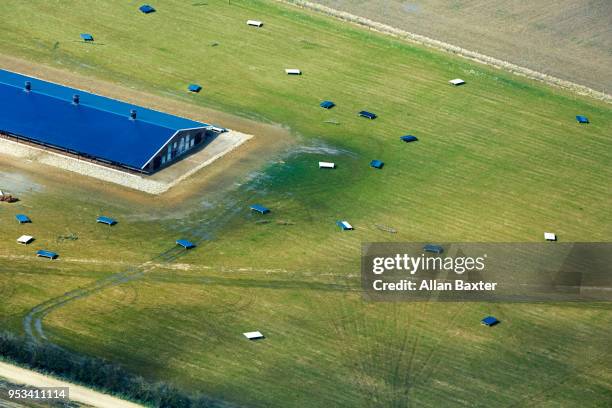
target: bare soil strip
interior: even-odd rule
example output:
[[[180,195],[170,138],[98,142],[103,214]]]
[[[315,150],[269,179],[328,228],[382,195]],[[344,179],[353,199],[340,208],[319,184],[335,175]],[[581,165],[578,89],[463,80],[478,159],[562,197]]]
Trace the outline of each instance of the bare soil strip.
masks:
[[[274,0],[278,2],[295,6],[327,15],[374,31],[457,55],[470,60],[504,70],[517,75],[543,82],[550,85],[569,90],[577,94],[591,97],[612,104],[612,96],[607,94],[573,82],[565,80],[505,61],[469,50],[425,36],[403,30],[359,16],[308,1],[300,0]]]
[[[0,377],[7,379],[11,383],[27,385],[33,387],[39,388],[44,387],[68,387],[70,400],[82,403],[97,408],[143,408],[143,406],[92,390],[82,386],[77,385],[29,370],[6,363],[0,361]]]

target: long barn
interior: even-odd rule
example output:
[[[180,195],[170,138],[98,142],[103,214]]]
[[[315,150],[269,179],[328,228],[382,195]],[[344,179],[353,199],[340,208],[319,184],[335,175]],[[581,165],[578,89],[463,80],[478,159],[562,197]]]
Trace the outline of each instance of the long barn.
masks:
[[[35,144],[67,154],[84,158],[124,169],[150,174],[179,160],[202,144],[215,133],[213,127],[207,124],[164,113],[83,91],[0,69],[0,99],[3,103],[0,112],[0,134],[5,137]]]

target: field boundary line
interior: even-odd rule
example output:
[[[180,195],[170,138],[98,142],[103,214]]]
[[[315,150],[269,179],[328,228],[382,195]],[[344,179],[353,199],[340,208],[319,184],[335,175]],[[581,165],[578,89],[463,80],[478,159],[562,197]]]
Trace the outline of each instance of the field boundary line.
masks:
[[[360,16],[308,1],[302,0],[275,0],[276,2],[286,4],[320,13],[380,33],[432,48],[506,71],[516,75],[539,81],[549,85],[568,90],[580,95],[587,96],[608,103],[612,103],[612,95],[582,85],[521,66],[493,57],[489,56],[429,37],[404,30]]]

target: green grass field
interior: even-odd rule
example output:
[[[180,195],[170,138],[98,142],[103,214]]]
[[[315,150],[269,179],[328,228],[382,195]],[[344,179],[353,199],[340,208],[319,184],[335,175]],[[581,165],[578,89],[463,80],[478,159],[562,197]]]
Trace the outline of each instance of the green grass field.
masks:
[[[361,241],[540,241],[544,230],[554,230],[563,241],[611,241],[612,107],[462,60],[269,1],[158,1],[156,13],[145,16],[137,11],[138,1],[2,1],[1,10],[0,53],[117,83],[142,91],[289,127],[297,141],[292,151],[274,157],[256,173],[246,174],[215,195],[200,194],[178,208],[158,209],[61,181],[20,173],[20,203],[0,206],[3,239],[0,243],[0,320],[3,326],[22,332],[22,318],[35,304],[124,271],[145,271],[130,281],[70,302],[46,315],[43,328],[51,341],[82,352],[111,359],[151,379],[166,379],[183,388],[240,405],[257,407],[554,406],[608,406],[612,396],[612,309],[609,304],[365,303],[359,294],[359,257]],[[194,235],[208,239],[199,248],[172,262],[146,263],[172,247],[176,237]],[[32,251],[43,246],[61,252],[58,262],[34,260]],[[265,225],[247,209],[255,201],[274,209]],[[117,227],[107,228],[92,222],[102,212],[121,220]],[[263,342],[248,343],[240,333],[260,329],[268,338]],[[488,313],[504,321],[494,329],[483,328],[478,321]],[[38,237],[31,247],[17,246],[13,240],[24,232]],[[16,212],[26,212],[35,222],[20,227],[13,218]],[[357,229],[343,234],[333,223],[347,218]],[[337,162],[337,171],[318,171],[318,160]],[[187,83],[198,82],[205,88],[196,96],[185,93]],[[380,115],[374,122],[356,117],[363,108]],[[322,99],[333,99],[338,106],[329,112],[317,106]],[[400,144],[399,135],[417,134],[419,143]],[[0,184],[16,174],[17,170],[3,165]],[[94,34],[94,45],[78,41],[81,31]],[[367,165],[374,157],[387,163],[381,172]],[[245,26],[249,18],[264,20],[262,30]],[[302,77],[286,77],[284,68],[302,68]],[[459,76],[469,83],[455,89],[446,82]],[[578,127],[574,115],[585,114],[593,123]],[[57,241],[58,235],[77,233],[77,241]],[[380,231],[375,224],[392,226],[398,234]]]

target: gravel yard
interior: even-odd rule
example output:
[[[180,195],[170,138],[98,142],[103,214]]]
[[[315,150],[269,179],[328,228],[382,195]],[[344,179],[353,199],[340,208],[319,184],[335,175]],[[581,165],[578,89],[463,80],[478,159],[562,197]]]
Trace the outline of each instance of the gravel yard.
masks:
[[[133,174],[79,159],[63,155],[59,153],[5,139],[0,138],[0,153],[73,172],[147,193],[157,195],[165,192],[203,168],[232,151],[254,136],[235,131],[230,131],[221,134],[201,150],[162,170],[150,176]]]

